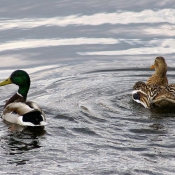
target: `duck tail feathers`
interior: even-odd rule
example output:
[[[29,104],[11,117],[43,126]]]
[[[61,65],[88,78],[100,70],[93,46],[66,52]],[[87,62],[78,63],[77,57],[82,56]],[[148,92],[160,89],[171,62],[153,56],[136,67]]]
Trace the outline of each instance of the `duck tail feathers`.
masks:
[[[40,111],[36,110],[33,110],[23,115],[23,119],[22,119],[24,123],[26,122],[27,123],[31,123],[31,125],[36,126],[41,126],[46,125],[46,121],[45,123],[44,118]]]

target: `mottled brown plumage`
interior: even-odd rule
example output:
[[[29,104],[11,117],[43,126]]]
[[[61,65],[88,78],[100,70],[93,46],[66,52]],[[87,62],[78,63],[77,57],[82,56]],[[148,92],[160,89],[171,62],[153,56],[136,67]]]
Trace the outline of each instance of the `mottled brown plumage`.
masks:
[[[134,88],[133,86],[134,91],[132,93],[132,99],[138,103],[142,104],[144,107],[152,109],[153,108],[157,107],[161,109],[166,109],[175,110],[175,84],[168,85],[168,81],[166,75],[167,69],[167,65],[164,58],[162,57],[157,57],[155,60],[154,65],[153,65],[150,67],[155,69],[155,73],[148,79],[146,83],[140,81],[135,83]]]
[[[137,102],[142,104],[144,107],[149,108],[159,107],[160,108],[175,107],[175,85],[173,84],[168,86],[164,86],[148,85],[146,83],[142,82],[136,82],[136,83],[133,88],[134,90],[132,94],[132,96],[133,100]]]
[[[164,58],[162,57],[157,57],[155,60],[154,65],[150,66],[152,67],[149,67],[155,69],[155,73],[148,79],[146,84],[149,85],[165,86],[169,85],[168,84],[168,80],[166,76],[167,69],[167,65]]]

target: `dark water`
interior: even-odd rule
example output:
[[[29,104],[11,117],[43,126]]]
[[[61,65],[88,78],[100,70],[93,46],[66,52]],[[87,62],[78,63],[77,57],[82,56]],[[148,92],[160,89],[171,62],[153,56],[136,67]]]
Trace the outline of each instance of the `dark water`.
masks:
[[[0,125],[0,170],[1,174],[96,174],[109,174],[130,175],[134,174],[169,175],[174,174],[175,161],[175,113],[165,114],[152,112],[133,102],[131,98],[131,93],[134,83],[139,80],[145,81],[153,73],[149,68],[155,58],[160,55],[165,57],[169,67],[168,76],[170,84],[174,82],[175,72],[175,8],[174,1],[156,1],[152,0],[140,2],[134,0],[128,1],[78,1],[65,0],[61,1],[22,1],[18,0],[13,2],[2,0],[0,4],[0,59],[1,63],[0,80],[7,78],[14,69],[23,69],[30,73],[32,84],[27,98],[40,104],[47,116],[48,125],[42,130],[24,128],[1,120]],[[0,88],[0,110],[2,111],[5,101],[18,89],[14,84]]]

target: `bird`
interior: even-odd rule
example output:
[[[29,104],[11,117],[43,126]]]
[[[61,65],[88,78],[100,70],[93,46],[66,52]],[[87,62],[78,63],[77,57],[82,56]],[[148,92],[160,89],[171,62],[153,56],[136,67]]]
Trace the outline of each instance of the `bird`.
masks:
[[[168,80],[166,75],[167,69],[167,65],[165,60],[163,57],[159,56],[160,57],[156,57],[154,64],[150,67],[155,69],[155,73],[149,78],[148,79],[146,83],[141,81],[136,82],[134,86],[133,87],[132,98],[135,102],[139,103],[145,107],[146,108],[152,109],[157,108],[166,109],[173,109],[175,106],[175,84],[172,84],[168,85]]]
[[[164,57],[158,56],[160,57],[156,57],[154,64],[149,68],[154,69],[155,69],[155,73],[149,78],[148,79],[146,83],[147,85],[151,85],[164,86],[168,85],[168,80],[166,75],[167,71],[167,65],[165,60]]]
[[[175,107],[175,84],[173,84],[165,86],[147,85],[145,82],[139,81],[138,82],[137,81],[133,87],[132,98],[132,99],[138,103],[139,103],[145,107],[146,108],[153,109],[157,108],[172,109]]]
[[[10,77],[1,82],[0,81],[0,86],[4,86],[10,84],[14,84],[18,86],[19,87],[17,92],[8,100],[4,106],[4,108],[1,117],[5,120],[11,123],[15,123],[24,126],[33,126],[31,127],[38,126],[44,126],[47,124],[46,121],[45,114],[42,109],[41,109],[37,103],[30,101],[26,101],[28,92],[30,87],[30,78],[27,72],[23,70],[15,70],[10,76]]]

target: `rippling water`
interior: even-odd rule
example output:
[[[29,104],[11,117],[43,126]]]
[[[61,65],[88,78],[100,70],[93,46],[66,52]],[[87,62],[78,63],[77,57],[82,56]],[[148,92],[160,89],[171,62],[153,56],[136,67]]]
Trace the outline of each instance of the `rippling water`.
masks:
[[[10,4],[5,1],[0,1],[0,57],[1,63],[0,80],[7,78],[14,69],[23,69],[29,72],[32,81],[28,99],[35,101],[42,107],[46,114],[48,125],[42,130],[21,127],[1,120],[0,125],[0,172],[6,174],[110,174],[118,174],[122,175],[141,174],[169,175],[174,174],[175,142],[175,113],[158,113],[150,111],[133,102],[131,98],[131,93],[134,83],[140,80],[145,81],[153,73],[149,68],[156,56],[160,55],[165,57],[169,68],[168,73],[169,82],[174,83],[175,68],[174,55],[175,57],[174,22],[175,10],[174,2],[170,0],[158,2],[152,0],[143,2],[132,1],[86,1],[41,1],[37,3],[33,1],[23,2],[18,0]],[[0,88],[0,109],[2,112],[5,101],[18,89],[14,84]]]

